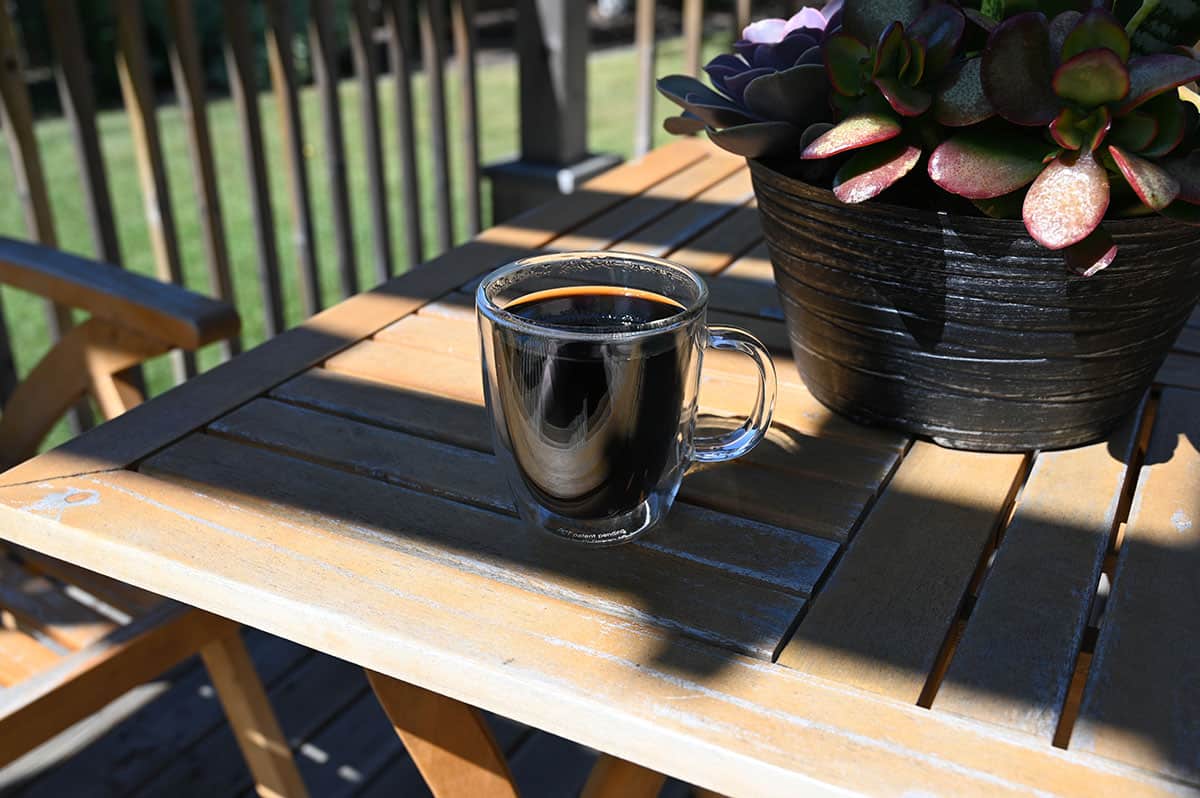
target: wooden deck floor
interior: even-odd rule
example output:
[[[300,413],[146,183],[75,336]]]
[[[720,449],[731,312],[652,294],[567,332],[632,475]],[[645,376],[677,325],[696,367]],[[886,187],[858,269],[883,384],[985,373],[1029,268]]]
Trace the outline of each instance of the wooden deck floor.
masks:
[[[62,798],[66,796],[252,796],[251,781],[201,663],[194,657],[153,683],[135,689],[92,717],[0,771],[0,795],[27,798]],[[430,795],[370,692],[362,671],[353,665],[254,630],[247,630],[245,637],[312,796],[423,796]],[[598,755],[590,749],[496,716],[488,717],[501,744],[507,752],[516,781],[524,798],[557,798],[577,795]],[[689,792],[683,784],[671,782],[662,793],[680,798]]]

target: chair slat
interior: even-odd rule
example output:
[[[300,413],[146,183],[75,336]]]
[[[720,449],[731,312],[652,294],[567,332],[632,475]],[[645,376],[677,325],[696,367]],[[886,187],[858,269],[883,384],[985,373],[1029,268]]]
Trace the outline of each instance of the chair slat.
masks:
[[[1034,734],[1049,743],[1053,740],[1075,667],[1103,559],[1107,551],[1136,438],[1137,418],[1133,418],[1107,440],[1087,447],[1038,454],[1021,496],[933,705],[936,710],[950,711]]]
[[[1195,391],[1167,389],[1162,395],[1126,529],[1079,717],[1069,744],[1072,750],[1089,751],[1194,783],[1200,782],[1200,739],[1194,713],[1200,705],[1200,586],[1200,404]]]
[[[39,242],[52,246],[56,245],[57,239],[46,183],[34,130],[34,122],[29,98],[21,71],[16,33],[6,7],[0,10],[0,127],[8,144],[16,186],[16,193],[20,198],[30,236]],[[51,341],[57,341],[73,324],[69,309],[46,302],[44,308]],[[5,325],[0,359],[0,387],[4,390],[0,400],[7,399],[16,382]],[[77,417],[76,432],[85,420]]]
[[[1174,346],[1174,351],[1200,355],[1200,328],[1189,327],[1185,327],[1182,331]]]
[[[60,658],[56,652],[19,629],[0,628],[0,686],[11,687],[53,666]]]
[[[91,81],[91,66],[87,61],[87,53],[78,15],[78,4],[67,0],[49,0],[46,5],[54,21],[48,28],[55,57],[55,73],[59,96],[67,122],[70,127],[80,169],[80,178],[85,198],[85,205],[97,254],[100,260],[117,265],[122,264],[111,199],[96,123],[96,107]]]
[[[635,35],[635,47],[637,55],[637,84],[635,88],[635,116],[633,149],[635,156],[642,156],[651,150],[654,126],[655,43],[655,0],[636,0]]]
[[[703,30],[703,0],[683,0],[683,35],[685,42],[685,52],[684,67],[686,74],[696,76],[700,75],[701,53]]]
[[[411,49],[409,43],[409,0],[384,0],[384,11],[389,61],[392,74],[398,150],[401,162],[402,210],[408,264],[411,269],[424,261],[421,221],[421,198],[416,163],[411,71]]]
[[[309,317],[324,308],[317,260],[315,236],[312,217],[309,177],[305,162],[305,145],[292,46],[293,27],[290,17],[291,4],[283,0],[266,0],[266,47],[272,86],[277,101],[279,129],[284,148],[285,172],[288,184],[291,213],[291,240],[295,249],[298,282],[303,312]]]
[[[425,77],[427,81],[430,112],[430,140],[433,165],[437,239],[440,253],[449,250],[453,244],[453,223],[449,152],[447,131],[444,76],[445,52],[445,22],[442,4],[439,0],[421,0],[418,20]]]
[[[374,37],[374,23],[369,0],[353,0],[351,5],[350,26],[350,41],[359,91],[360,111],[372,227],[372,273],[376,284],[386,281],[394,271],[391,252],[391,240],[382,141],[382,130],[377,87],[379,70]]]
[[[911,703],[918,702],[955,619],[981,555],[1005,513],[1026,459],[1017,454],[984,454],[946,449],[918,440],[901,463],[808,614],[778,660],[784,665]]]
[[[1200,390],[1200,356],[1183,353],[1170,353],[1155,378],[1156,382],[1166,385]]]
[[[232,97],[239,119],[244,148],[258,261],[259,280],[263,298],[264,328],[267,337],[273,337],[285,328],[273,213],[264,151],[247,6],[238,0],[221,0],[226,29],[225,56]]]
[[[168,52],[175,90],[178,97],[186,126],[196,188],[197,205],[203,232],[202,238],[209,275],[209,287],[213,295],[232,304],[235,300],[214,161],[204,85],[204,76],[197,38],[193,4],[188,0],[168,0],[167,17],[171,32]],[[225,360],[241,350],[240,335],[222,341],[220,347]]]
[[[132,617],[143,614],[166,601],[163,597],[147,592],[97,573],[25,548],[10,546],[11,550],[27,570],[50,577],[69,587],[75,587],[101,602]]]
[[[475,0],[456,0],[451,5],[453,40],[461,85],[460,98],[462,107],[460,115],[461,137],[464,153],[464,172],[463,179],[466,195],[466,218],[467,234],[474,235],[480,231],[482,218],[480,195],[478,115],[476,63]]]
[[[123,100],[131,131],[149,236],[159,280],[184,286],[182,263],[157,117],[156,105],[145,40],[145,29],[140,0],[115,0],[118,36],[117,67]],[[170,355],[175,382],[180,383],[196,374],[195,353],[176,351]]]
[[[117,624],[67,596],[56,583],[45,577],[31,572],[0,551],[0,612],[9,612],[21,625],[34,628],[56,642],[73,650],[82,649],[115,629]]]
[[[347,166],[338,85],[338,44],[334,22],[333,0],[313,0],[310,6],[309,33],[314,77],[320,102],[325,150],[323,154],[328,174],[328,189],[333,217],[336,263],[342,298],[358,293],[359,283],[356,268],[354,237],[348,190]]]

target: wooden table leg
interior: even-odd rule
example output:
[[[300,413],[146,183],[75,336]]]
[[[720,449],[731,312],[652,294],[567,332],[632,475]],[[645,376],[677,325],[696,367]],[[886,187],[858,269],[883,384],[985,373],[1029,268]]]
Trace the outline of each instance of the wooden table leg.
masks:
[[[483,797],[516,798],[517,792],[503,754],[478,710],[461,702],[368,670],[367,677],[380,703],[435,798]]]
[[[658,795],[666,779],[665,775],[627,761],[603,753],[595,765],[579,798],[652,798]]]
[[[240,748],[255,781],[258,795],[264,798],[305,798],[307,792],[295,764],[290,747],[280,728],[249,654],[242,641],[238,626],[230,622],[230,631],[204,646],[200,652]]]

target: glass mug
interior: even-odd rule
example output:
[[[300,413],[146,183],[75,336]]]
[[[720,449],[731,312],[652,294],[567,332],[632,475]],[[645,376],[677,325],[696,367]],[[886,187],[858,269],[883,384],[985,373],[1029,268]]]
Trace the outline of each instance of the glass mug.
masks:
[[[593,545],[610,545],[628,541],[657,525],[670,509],[685,471],[694,463],[726,461],[746,453],[760,441],[770,423],[776,395],[776,375],[769,354],[758,340],[741,329],[706,324],[708,293],[705,282],[688,269],[654,257],[614,252],[548,254],[516,261],[488,275],[478,286],[476,300],[486,397],[496,454],[515,497],[517,510],[525,522],[564,538]],[[752,358],[760,376],[756,402],[748,419],[739,428],[710,437],[694,435],[702,355],[706,348],[738,351]]]

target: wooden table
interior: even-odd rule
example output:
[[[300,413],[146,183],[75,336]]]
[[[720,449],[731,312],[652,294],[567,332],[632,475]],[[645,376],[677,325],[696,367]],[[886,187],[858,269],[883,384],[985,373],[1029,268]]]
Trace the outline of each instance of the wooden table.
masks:
[[[1200,324],[1195,316],[1140,414],[1106,442],[1079,449],[1026,456],[956,452],[836,418],[808,395],[791,363],[745,165],[700,141],[681,141],[595,179],[581,192],[498,227],[405,277],[346,302],[220,368],[0,477],[1,536],[23,545],[356,662],[366,668],[405,741],[444,795],[469,782],[505,792],[504,771],[478,730],[422,720],[472,717],[461,700],[611,753],[593,787],[655,783],[636,764],[734,795],[795,795],[822,787],[888,794],[1056,793],[1095,796],[1195,792],[1200,784]],[[781,390],[772,434],[748,459],[690,475],[666,527],[629,546],[593,552],[528,532],[517,521],[489,447],[470,291],[479,274],[535,250],[609,248],[665,255],[711,278],[713,317],[752,328],[777,353]],[[711,426],[745,411],[755,388],[748,363],[715,352],[706,356],[701,400]],[[484,762],[437,771],[446,749]]]

